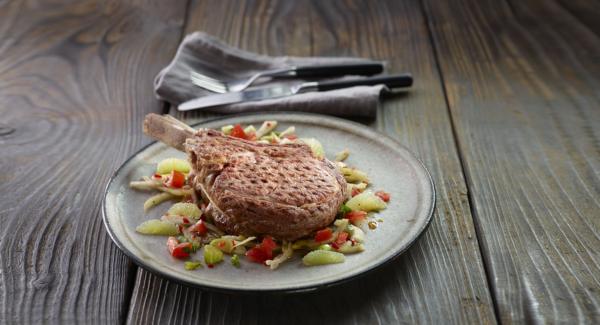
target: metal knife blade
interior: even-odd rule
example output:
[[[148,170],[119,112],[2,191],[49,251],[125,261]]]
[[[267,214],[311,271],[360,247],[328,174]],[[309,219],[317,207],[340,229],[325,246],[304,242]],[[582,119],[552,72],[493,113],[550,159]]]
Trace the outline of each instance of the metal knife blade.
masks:
[[[232,92],[228,93],[211,95],[190,100],[181,104],[176,108],[180,111],[187,111],[202,108],[224,105],[229,104],[267,99],[287,96],[295,94],[298,90],[298,86],[278,85],[279,86],[274,86],[237,92]]]

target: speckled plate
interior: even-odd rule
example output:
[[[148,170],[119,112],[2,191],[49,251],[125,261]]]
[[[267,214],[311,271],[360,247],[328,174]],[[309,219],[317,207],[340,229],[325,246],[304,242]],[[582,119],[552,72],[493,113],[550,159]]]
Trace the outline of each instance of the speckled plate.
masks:
[[[346,263],[313,267],[304,267],[299,254],[273,272],[263,265],[247,262],[243,257],[241,268],[234,268],[228,260],[212,269],[205,268],[186,272],[182,262],[171,257],[165,249],[166,237],[147,236],[136,233],[134,228],[142,222],[151,218],[158,218],[172,203],[166,202],[144,214],[142,206],[150,194],[130,189],[127,183],[153,173],[157,162],[166,157],[186,157],[183,153],[156,142],[147,146],[131,157],[117,170],[107,186],[103,206],[103,216],[105,225],[111,237],[120,249],[142,267],[161,276],[188,285],[221,291],[252,292],[279,291],[287,292],[316,290],[346,281],[372,270],[399,255],[409,247],[424,230],[430,221],[434,206],[434,188],[428,172],[416,157],[396,141],[359,124],[340,119],[318,115],[289,113],[239,115],[205,122],[195,127],[219,128],[224,125],[238,123],[259,125],[265,120],[278,120],[282,131],[286,126],[295,125],[299,137],[314,137],[321,141],[329,158],[347,147],[352,152],[347,162],[365,171],[370,176],[373,190],[382,189],[390,193],[392,198],[387,209],[377,215],[383,220],[376,229],[367,231],[365,251],[359,254],[347,255]]]

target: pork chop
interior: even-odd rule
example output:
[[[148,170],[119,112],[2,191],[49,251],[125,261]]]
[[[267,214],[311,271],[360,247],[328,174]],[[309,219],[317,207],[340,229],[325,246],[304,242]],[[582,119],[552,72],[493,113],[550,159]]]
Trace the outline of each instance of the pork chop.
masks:
[[[144,132],[150,136],[187,153],[192,169],[190,179],[197,194],[209,203],[207,211],[217,227],[229,234],[254,235],[269,235],[281,240],[295,240],[327,226],[333,222],[340,206],[346,198],[347,186],[343,177],[332,162],[324,158],[318,158],[314,156],[309,146],[301,142],[286,144],[264,144],[228,136],[218,131],[207,129],[195,130],[172,117],[149,114],[144,121]]]

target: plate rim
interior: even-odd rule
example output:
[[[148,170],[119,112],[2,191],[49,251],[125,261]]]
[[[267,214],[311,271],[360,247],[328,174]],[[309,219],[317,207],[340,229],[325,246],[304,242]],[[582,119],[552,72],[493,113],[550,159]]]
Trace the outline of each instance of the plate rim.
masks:
[[[108,193],[112,184],[125,166],[142,152],[159,141],[153,141],[143,146],[127,158],[112,174],[104,189],[101,210],[104,227],[112,241],[118,249],[134,262],[138,266],[155,275],[185,286],[214,292],[227,293],[242,293],[246,294],[263,293],[277,293],[284,294],[291,293],[312,292],[340,285],[357,279],[372,273],[396,259],[410,248],[424,233],[431,223],[436,205],[436,188],[430,173],[419,157],[397,140],[385,134],[367,126],[370,130],[384,137],[409,153],[416,161],[422,169],[431,187],[430,207],[425,221],[414,237],[400,249],[392,255],[377,262],[363,272],[349,276],[312,285],[307,285],[290,288],[264,289],[226,288],[207,285],[181,279],[166,272],[144,263],[142,259],[126,248],[113,231],[109,222],[106,209]],[[203,124],[210,123],[233,118],[258,115],[305,115],[313,117],[322,118],[353,125],[357,127],[364,127],[366,126],[354,121],[332,116],[306,112],[275,111],[271,112],[254,112],[226,115],[208,119],[191,125],[193,128]]]

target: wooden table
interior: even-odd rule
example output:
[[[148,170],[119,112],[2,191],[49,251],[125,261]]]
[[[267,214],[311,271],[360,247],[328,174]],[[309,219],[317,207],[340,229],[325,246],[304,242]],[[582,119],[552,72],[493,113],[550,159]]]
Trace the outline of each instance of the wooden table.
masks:
[[[501,323],[600,323],[600,3],[582,0],[322,1],[111,1],[89,0],[81,1],[0,1],[0,276],[0,323],[193,323],[242,324]],[[152,94],[152,78],[171,59],[183,34],[201,29],[241,48],[271,55],[361,56],[387,60],[390,72],[412,71],[416,82],[409,95],[384,100],[376,120],[369,125],[399,140],[422,159],[434,177],[438,193],[436,212],[430,228],[406,254],[366,278],[316,293],[281,296],[233,295],[205,292],[172,283],[135,266],[110,240],[101,221],[100,208],[103,190],[111,174],[126,158],[150,140],[142,135],[141,122],[146,113],[169,111]],[[192,123],[207,115],[179,116]]]

